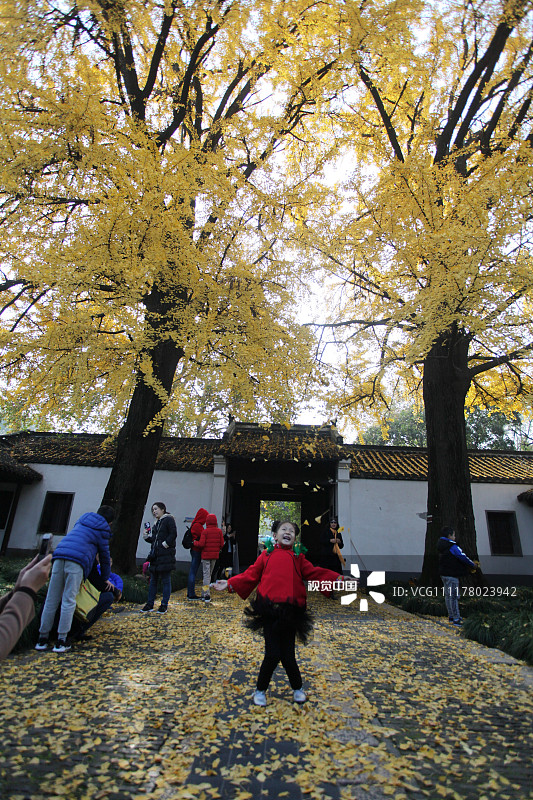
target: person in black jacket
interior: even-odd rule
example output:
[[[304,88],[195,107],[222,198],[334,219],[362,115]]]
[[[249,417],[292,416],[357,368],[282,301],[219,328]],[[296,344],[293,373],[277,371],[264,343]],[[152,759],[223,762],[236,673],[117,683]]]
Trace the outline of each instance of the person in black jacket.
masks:
[[[460,626],[462,622],[459,610],[459,578],[469,572],[475,572],[479,566],[470,559],[466,555],[456,543],[456,533],[453,527],[445,526],[441,530],[441,536],[437,543],[437,549],[439,556],[439,573],[444,586],[445,601],[449,616],[449,621],[456,626]]]
[[[174,517],[166,511],[166,505],[161,502],[157,502],[152,505],[152,513],[156,521],[151,531],[147,531],[144,535],[145,540],[151,544],[151,549],[148,558],[150,565],[150,579],[147,604],[140,610],[143,614],[154,610],[154,604],[157,592],[158,582],[161,578],[162,590],[162,601],[157,613],[166,613],[171,592],[171,571],[175,569],[176,564],[175,559],[177,531]]]
[[[344,546],[342,535],[339,529],[338,521],[336,517],[332,517],[330,521],[325,527],[322,532],[320,542],[320,566],[338,573],[342,573],[345,561],[340,552]]]

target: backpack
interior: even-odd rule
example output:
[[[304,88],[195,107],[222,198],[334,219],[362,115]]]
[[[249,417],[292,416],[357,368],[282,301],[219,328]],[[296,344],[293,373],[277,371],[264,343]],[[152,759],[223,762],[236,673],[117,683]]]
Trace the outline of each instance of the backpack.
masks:
[[[188,526],[187,528],[182,539],[182,546],[186,549],[191,549],[193,544],[193,537],[190,526],[189,528]]]

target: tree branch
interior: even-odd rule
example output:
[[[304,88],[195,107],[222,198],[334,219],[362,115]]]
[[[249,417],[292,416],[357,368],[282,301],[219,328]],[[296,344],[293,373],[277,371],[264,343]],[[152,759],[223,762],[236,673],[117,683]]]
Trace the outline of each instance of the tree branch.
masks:
[[[359,66],[359,74],[364,84],[370,92],[373,98],[384,125],[387,134],[397,159],[403,163],[405,160],[393,126],[390,117],[385,108],[378,90],[362,66]]]
[[[165,130],[159,132],[156,138],[156,143],[160,147],[170,139],[182,123],[187,112],[187,107],[190,90],[194,75],[201,60],[205,57],[206,53],[202,53],[203,48],[214,38],[220,29],[220,25],[211,26],[211,20],[208,19],[206,30],[198,40],[191,54],[186,72],[183,81],[177,108],[174,111],[172,121]]]
[[[477,107],[482,90],[486,83],[487,77],[493,70],[513,29],[506,23],[501,22],[498,27],[484,55],[476,64],[465,84],[443,129],[436,142],[436,151],[433,163],[438,163],[450,153],[451,141],[455,128],[463,116],[468,101],[477,84],[481,81],[480,86],[472,101],[467,115],[468,125],[465,126],[466,118],[461,126],[456,138],[455,146],[459,147],[462,140],[466,134]]]
[[[481,373],[487,371],[503,364],[511,364],[511,362],[525,357],[527,353],[533,351],[533,341],[523,347],[512,352],[486,361],[476,367],[469,368],[468,373],[472,378]]]
[[[171,13],[164,13],[161,29],[152,57],[149,71],[145,85],[142,91],[142,97],[145,102],[150,96],[154,86],[162,57],[165,49],[168,36],[172,26],[175,15],[176,5],[175,0],[172,1],[171,8]]]
[[[504,91],[488,125],[482,135],[482,141],[483,147],[488,148],[493,133],[501,117],[508,99],[511,94],[517,86],[531,58],[533,50],[533,41],[529,47],[519,67],[513,73]],[[513,126],[513,128],[517,123],[520,116],[520,111]]]

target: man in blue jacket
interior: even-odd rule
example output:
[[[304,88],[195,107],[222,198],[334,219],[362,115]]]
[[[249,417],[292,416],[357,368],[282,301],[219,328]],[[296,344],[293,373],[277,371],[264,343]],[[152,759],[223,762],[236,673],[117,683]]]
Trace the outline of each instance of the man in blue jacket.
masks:
[[[449,621],[459,627],[462,621],[460,617],[459,606],[459,577],[477,570],[477,564],[467,557],[460,547],[456,543],[456,533],[453,527],[446,526],[441,529],[441,536],[437,543],[437,549],[439,556],[439,574],[444,585],[445,601],[449,616]]]
[[[82,581],[89,575],[98,553],[102,580],[108,581],[110,573],[110,562],[109,541],[111,536],[110,525],[114,517],[114,510],[108,506],[101,506],[96,513],[92,512],[84,514],[79,518],[72,529],[57,546],[52,556],[52,571],[47,595],[42,614],[37,650],[47,650],[49,636],[59,603],[61,607],[57,642],[53,649],[54,652],[64,652],[70,649],[67,639],[76,606],[76,598]]]

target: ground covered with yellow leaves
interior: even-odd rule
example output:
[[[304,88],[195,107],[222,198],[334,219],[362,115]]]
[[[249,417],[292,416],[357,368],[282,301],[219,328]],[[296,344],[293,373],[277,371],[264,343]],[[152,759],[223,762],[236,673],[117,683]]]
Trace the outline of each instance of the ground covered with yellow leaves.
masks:
[[[94,639],[64,654],[34,652],[9,657],[0,667],[1,720],[0,795],[11,800],[60,798],[87,800],[260,799],[266,798],[363,800],[429,798],[521,800],[532,797],[533,724],[532,669],[500,653],[462,639],[455,628],[371,603],[368,613],[361,612],[357,603],[348,606],[313,595],[309,601],[316,618],[314,640],[298,651],[308,702],[302,706],[294,705],[284,672],[278,667],[264,709],[252,705],[251,696],[262,653],[262,640],[242,627],[242,600],[224,593],[208,605],[186,602],[183,591],[173,594],[167,615],[139,614],[136,606],[103,618],[93,629]]]

